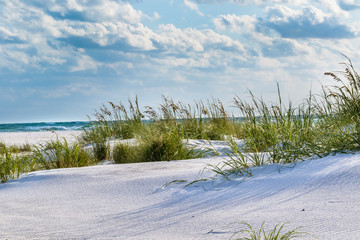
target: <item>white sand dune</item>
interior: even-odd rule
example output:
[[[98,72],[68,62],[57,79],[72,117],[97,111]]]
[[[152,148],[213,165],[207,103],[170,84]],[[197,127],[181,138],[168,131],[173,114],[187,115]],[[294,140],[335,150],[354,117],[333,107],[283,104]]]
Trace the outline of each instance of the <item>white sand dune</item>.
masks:
[[[222,179],[196,184],[186,188],[180,183],[162,187],[166,183],[173,180],[192,180],[200,178],[199,173],[207,163],[216,164],[222,161],[224,157],[218,157],[179,161],[95,166],[82,168],[62,169],[33,172],[21,178],[0,185],[0,239],[165,239],[229,239],[234,232],[244,228],[238,221],[246,221],[256,227],[264,221],[269,228],[279,223],[290,222],[287,226],[291,228],[303,226],[303,230],[325,240],[332,239],[360,239],[360,154],[331,156],[321,159],[302,162],[293,167],[284,167],[280,169],[276,164],[253,169],[254,176],[245,180],[240,178],[230,182]],[[204,174],[212,177],[211,171]]]

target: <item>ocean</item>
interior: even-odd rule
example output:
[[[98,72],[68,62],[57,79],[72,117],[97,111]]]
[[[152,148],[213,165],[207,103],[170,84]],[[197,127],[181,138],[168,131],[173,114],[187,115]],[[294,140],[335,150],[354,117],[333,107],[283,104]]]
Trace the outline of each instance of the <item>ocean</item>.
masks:
[[[90,122],[86,121],[73,121],[69,122],[49,122],[27,123],[18,123],[4,124],[0,124],[0,132],[29,132],[50,131],[61,131],[82,130],[90,126]]]

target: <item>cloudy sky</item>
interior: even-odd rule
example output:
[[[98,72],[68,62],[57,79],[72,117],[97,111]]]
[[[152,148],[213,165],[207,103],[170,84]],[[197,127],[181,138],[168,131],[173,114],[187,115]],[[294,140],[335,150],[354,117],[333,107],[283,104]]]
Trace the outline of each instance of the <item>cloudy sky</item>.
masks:
[[[327,71],[342,70],[341,62],[345,61],[340,52],[351,58],[355,66],[360,66],[360,3],[355,0],[137,0],[0,0],[0,123],[18,122],[86,120],[93,110],[109,100],[126,102],[128,98],[139,96],[140,105],[157,106],[163,95],[187,102],[215,97],[222,99],[228,106],[234,94],[245,98],[247,89],[270,101],[275,98],[277,81],[280,85],[283,97],[296,103],[307,96],[310,89],[314,92],[319,92],[320,85],[332,82],[322,74]]]

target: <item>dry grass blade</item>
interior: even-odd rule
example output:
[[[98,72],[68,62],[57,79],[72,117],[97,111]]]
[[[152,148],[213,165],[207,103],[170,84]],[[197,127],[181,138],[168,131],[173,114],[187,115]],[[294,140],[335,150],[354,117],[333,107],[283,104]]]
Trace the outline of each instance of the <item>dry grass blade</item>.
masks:
[[[283,234],[285,226],[289,223],[287,223],[279,224],[275,225],[272,229],[267,232],[265,229],[265,222],[263,222],[258,230],[254,229],[249,223],[245,222],[240,223],[246,227],[247,228],[235,233],[230,239],[235,240],[289,240],[297,238],[310,237],[314,239],[318,239],[316,237],[309,234],[305,232],[299,232],[300,228],[296,228],[292,230],[287,231]]]

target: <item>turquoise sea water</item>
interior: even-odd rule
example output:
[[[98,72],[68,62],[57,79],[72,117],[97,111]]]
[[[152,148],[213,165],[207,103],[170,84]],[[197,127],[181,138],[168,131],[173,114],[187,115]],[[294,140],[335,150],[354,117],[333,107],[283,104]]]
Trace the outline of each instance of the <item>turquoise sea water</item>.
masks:
[[[90,123],[86,121],[73,121],[71,122],[50,122],[28,123],[20,123],[4,124],[0,124],[0,132],[27,132],[48,131],[64,131],[77,130],[81,130],[90,126]]]

